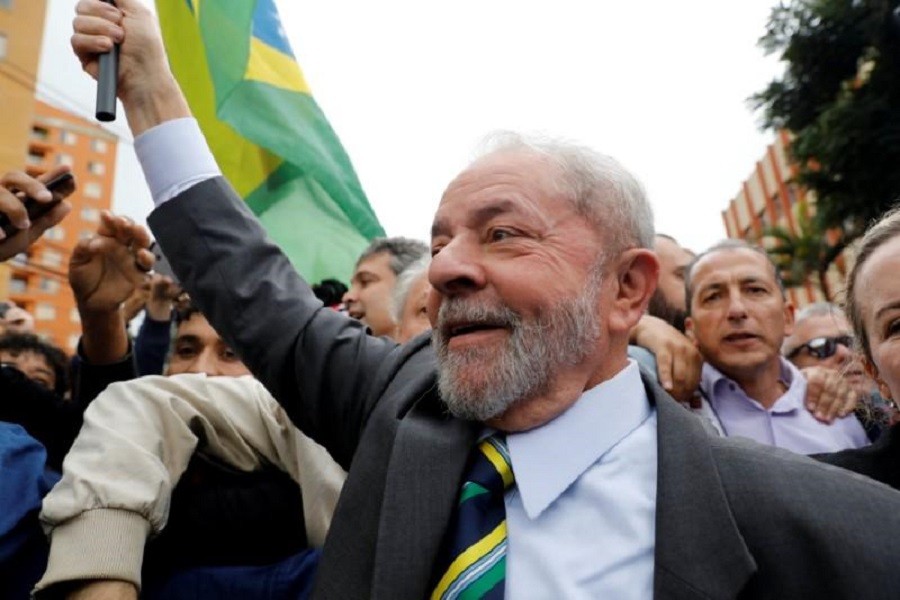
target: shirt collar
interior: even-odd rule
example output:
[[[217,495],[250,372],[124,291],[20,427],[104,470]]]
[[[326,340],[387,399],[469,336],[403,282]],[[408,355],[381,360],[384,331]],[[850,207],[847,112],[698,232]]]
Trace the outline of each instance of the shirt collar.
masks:
[[[775,413],[786,413],[804,408],[806,392],[806,380],[802,373],[791,363],[784,358],[780,356],[780,380],[786,389],[785,393],[779,398],[768,412]],[[718,402],[727,397],[734,397],[735,393],[758,405],[759,403],[745,394],[738,384],[710,364],[705,362],[702,368],[700,388],[704,396],[715,409]]]
[[[653,413],[636,363],[629,359],[629,364],[614,377],[588,390],[565,412],[550,422],[530,431],[508,435],[507,441],[518,492],[521,496],[524,509],[529,518],[536,518],[574,483],[586,470],[643,423]]]

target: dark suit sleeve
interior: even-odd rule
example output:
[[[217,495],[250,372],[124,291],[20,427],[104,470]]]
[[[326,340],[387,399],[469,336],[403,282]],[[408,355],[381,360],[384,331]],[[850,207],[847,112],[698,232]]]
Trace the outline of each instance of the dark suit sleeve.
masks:
[[[80,341],[73,362],[73,400],[83,410],[112,383],[131,380],[139,376],[131,346],[123,358],[117,362],[103,365],[96,365],[89,362],[85,357]]]
[[[367,335],[364,326],[346,316],[323,307],[277,246],[267,238],[262,226],[223,178],[215,178],[198,184],[156,209],[147,220],[180,282],[220,334],[275,397],[300,429],[327,448],[337,462],[347,469],[367,417],[377,397],[372,388],[379,369],[388,369],[392,356],[398,355],[396,343]]]

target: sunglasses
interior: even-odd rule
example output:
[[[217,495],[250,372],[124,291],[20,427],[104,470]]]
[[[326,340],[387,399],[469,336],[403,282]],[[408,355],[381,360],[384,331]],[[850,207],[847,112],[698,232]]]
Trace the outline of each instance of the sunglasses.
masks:
[[[811,356],[820,359],[825,359],[831,357],[836,353],[838,345],[843,345],[849,349],[853,349],[854,337],[847,335],[827,337],[820,337],[814,338],[806,343],[799,346],[793,350],[788,354],[788,358],[792,358],[804,350]]]

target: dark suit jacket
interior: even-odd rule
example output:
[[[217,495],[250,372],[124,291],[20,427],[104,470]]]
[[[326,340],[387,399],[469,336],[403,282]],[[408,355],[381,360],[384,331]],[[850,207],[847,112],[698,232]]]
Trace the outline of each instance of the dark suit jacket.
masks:
[[[900,424],[895,424],[884,431],[878,440],[872,445],[857,449],[850,449],[835,453],[816,455],[818,460],[856,472],[881,482],[895,489],[900,489]]]
[[[221,178],[201,183],[156,210],[148,220],[178,276],[214,326],[284,407],[300,428],[325,446],[349,473],[324,551],[315,597],[343,600],[364,598],[421,599],[427,596],[432,566],[451,514],[466,459],[481,426],[448,417],[435,388],[435,357],[426,336],[402,346],[367,335],[361,325],[322,306],[277,248],[266,240],[260,225]],[[658,412],[658,483],[654,588],[656,598],[886,598],[900,591],[900,495],[884,486],[787,452],[742,441],[709,437],[702,425],[653,384],[644,381]]]

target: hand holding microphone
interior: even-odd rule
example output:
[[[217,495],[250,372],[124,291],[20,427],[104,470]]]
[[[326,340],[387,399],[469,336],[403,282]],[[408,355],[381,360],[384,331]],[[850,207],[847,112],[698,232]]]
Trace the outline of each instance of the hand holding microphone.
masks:
[[[96,118],[104,122],[114,121],[116,117],[116,106],[118,75],[119,44],[115,44],[112,49],[100,55],[97,85]],[[115,5],[114,0],[102,0],[108,4]]]

